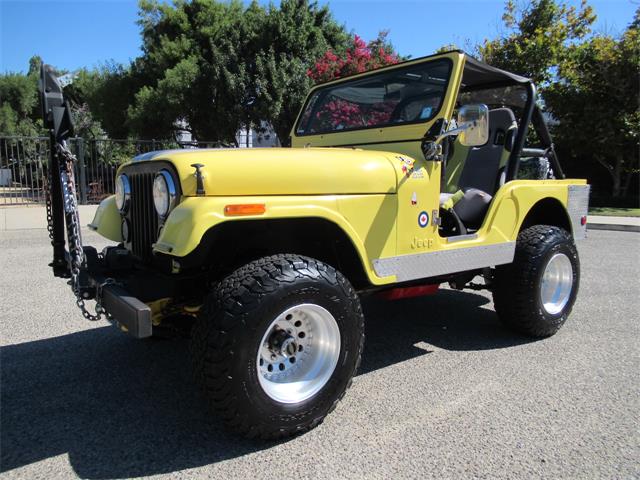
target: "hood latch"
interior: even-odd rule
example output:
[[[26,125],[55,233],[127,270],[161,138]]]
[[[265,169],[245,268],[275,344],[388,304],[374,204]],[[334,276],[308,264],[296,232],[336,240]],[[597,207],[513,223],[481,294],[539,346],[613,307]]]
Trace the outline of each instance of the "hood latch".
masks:
[[[190,166],[196,169],[194,175],[196,178],[196,195],[200,196],[204,196],[205,194],[204,184],[203,180],[204,176],[200,170],[206,165],[198,163],[195,163]]]

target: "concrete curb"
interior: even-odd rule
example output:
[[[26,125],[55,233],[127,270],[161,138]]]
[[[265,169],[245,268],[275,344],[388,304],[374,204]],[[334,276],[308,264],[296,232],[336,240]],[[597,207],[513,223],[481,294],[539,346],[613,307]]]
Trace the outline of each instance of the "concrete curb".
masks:
[[[640,232],[640,226],[635,225],[615,224],[609,224],[587,223],[587,230],[600,230],[619,231],[636,232]]]
[[[587,229],[598,230],[622,231],[635,232],[640,232],[640,217],[620,217],[601,215],[589,215],[587,221]]]

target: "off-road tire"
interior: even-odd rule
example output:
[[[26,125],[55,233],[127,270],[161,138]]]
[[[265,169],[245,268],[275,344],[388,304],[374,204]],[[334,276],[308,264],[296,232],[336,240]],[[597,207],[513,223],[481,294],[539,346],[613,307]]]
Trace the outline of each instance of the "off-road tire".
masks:
[[[193,328],[191,348],[196,376],[203,385],[211,405],[221,416],[227,428],[253,438],[276,439],[304,432],[320,424],[345,394],[359,365],[364,342],[364,319],[358,295],[344,276],[332,267],[314,259],[298,255],[282,254],[263,258],[252,262],[235,271],[217,285],[205,300],[202,310]],[[269,397],[259,383],[256,356],[263,336],[271,322],[285,309],[304,303],[313,303],[327,309],[336,320],[340,333],[340,350],[337,365],[328,381],[318,393],[299,403],[280,403]]]
[[[518,235],[513,263],[497,267],[495,271],[493,295],[495,309],[501,321],[510,328],[526,335],[539,338],[547,337],[556,333],[566,321],[575,301],[579,286],[580,268],[577,250],[571,235],[565,230],[558,227],[545,225],[536,225],[525,229]],[[555,314],[548,313],[543,306],[540,293],[543,273],[549,260],[555,253],[562,253],[568,257],[572,265],[573,283],[568,301],[561,311]]]

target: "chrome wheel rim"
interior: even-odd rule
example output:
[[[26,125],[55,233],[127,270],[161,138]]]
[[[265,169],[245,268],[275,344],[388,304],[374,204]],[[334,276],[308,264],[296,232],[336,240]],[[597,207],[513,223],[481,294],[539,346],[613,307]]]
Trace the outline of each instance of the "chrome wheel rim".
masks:
[[[259,346],[256,360],[259,382],[264,392],[273,400],[284,403],[299,403],[315,395],[326,385],[334,371],[339,358],[341,341],[339,327],[333,315],[323,307],[313,304],[302,304],[287,309],[275,318],[263,336]]]
[[[547,313],[554,315],[560,313],[568,303],[572,291],[573,283],[573,269],[570,259],[564,254],[560,253],[556,253],[549,259],[542,276],[540,296],[543,307]]]

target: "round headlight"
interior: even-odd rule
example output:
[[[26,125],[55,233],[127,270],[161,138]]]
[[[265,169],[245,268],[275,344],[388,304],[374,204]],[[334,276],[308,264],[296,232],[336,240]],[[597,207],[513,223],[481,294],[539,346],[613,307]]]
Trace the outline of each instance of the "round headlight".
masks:
[[[130,183],[128,177],[123,174],[118,176],[116,180],[115,191],[115,197],[116,205],[118,209],[121,213],[125,213],[128,207],[130,199],[131,191]]]
[[[153,197],[155,209],[160,217],[166,217],[175,204],[176,196],[176,188],[172,177],[169,172],[165,170],[161,170],[155,178],[153,185]]]

